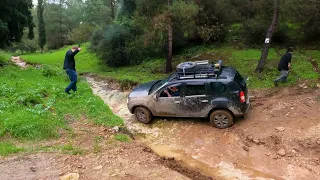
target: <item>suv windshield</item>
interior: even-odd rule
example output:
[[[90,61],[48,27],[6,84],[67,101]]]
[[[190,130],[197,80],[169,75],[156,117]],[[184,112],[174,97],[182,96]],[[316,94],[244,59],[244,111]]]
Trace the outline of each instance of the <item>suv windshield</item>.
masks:
[[[171,79],[175,77],[177,75],[175,73],[171,74],[168,78],[161,80],[157,81],[151,88],[149,92],[149,96],[151,94],[156,90],[162,86],[166,83]]]
[[[160,80],[155,83],[151,88],[149,92],[149,96],[151,94],[156,90],[166,83],[168,80],[169,79],[163,79],[165,80]]]

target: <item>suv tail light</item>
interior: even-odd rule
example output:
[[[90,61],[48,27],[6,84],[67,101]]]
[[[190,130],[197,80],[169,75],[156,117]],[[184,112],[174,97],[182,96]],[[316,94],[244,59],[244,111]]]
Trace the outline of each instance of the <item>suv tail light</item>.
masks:
[[[245,98],[245,94],[242,90],[239,94],[240,98],[240,102],[243,103],[247,102],[246,101]]]

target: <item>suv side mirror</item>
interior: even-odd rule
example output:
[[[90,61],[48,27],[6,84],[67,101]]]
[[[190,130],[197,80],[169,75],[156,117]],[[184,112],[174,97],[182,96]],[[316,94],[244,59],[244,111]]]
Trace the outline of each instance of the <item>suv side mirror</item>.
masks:
[[[156,100],[158,100],[159,96],[159,94],[156,94],[152,97]]]

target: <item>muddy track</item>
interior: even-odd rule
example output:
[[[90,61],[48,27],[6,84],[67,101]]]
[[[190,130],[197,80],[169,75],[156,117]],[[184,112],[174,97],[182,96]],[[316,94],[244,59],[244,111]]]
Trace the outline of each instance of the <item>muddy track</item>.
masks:
[[[159,155],[162,157],[173,158],[184,166],[208,176],[218,179],[315,179],[320,175],[319,157],[320,147],[320,124],[320,94],[319,89],[307,89],[295,87],[265,91],[252,92],[253,99],[252,103],[253,107],[248,116],[244,119],[238,119],[230,129],[221,130],[211,127],[207,121],[202,119],[166,118],[154,118],[153,124],[145,125],[136,121],[134,116],[129,113],[126,106],[126,92],[110,88],[107,81],[101,79],[87,78],[92,87],[94,93],[101,97],[113,110],[117,114],[123,118],[128,129],[134,134],[136,138],[143,142]]]
[[[317,62],[318,61],[314,60],[311,56],[308,60],[312,65],[315,72],[317,72],[320,76],[320,70]]]

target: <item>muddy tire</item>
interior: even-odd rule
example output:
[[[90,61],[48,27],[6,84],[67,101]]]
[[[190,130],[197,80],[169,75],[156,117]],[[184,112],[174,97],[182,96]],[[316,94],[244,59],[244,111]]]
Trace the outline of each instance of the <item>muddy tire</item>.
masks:
[[[134,113],[138,121],[142,123],[146,124],[150,123],[152,119],[152,115],[151,113],[147,108],[143,107],[137,107],[136,109],[135,107]]]
[[[210,123],[215,127],[220,129],[224,129],[230,127],[233,123],[233,116],[229,111],[225,110],[215,110],[217,111],[213,111],[210,115]]]

